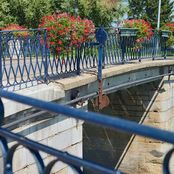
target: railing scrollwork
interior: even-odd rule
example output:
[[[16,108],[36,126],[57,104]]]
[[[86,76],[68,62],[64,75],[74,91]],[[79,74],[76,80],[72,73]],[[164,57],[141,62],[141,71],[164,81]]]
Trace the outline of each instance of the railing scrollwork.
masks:
[[[96,173],[103,174],[121,174],[121,172],[116,170],[107,168],[103,166],[80,158],[72,155],[68,153],[52,148],[29,139],[18,134],[13,133],[6,129],[1,127],[0,130],[0,145],[4,162],[4,174],[12,174],[13,170],[12,166],[13,162],[14,154],[16,150],[19,146],[22,146],[28,150],[33,156],[37,165],[38,171],[39,174],[50,174],[54,166],[58,162],[62,162],[66,164],[79,174],[84,174],[83,169],[87,169]],[[144,125],[140,125],[136,123],[129,121],[117,118],[113,118],[108,116],[95,113],[87,112],[80,110],[75,109],[67,106],[47,102],[27,97],[6,91],[0,90],[0,96],[18,102],[42,109],[48,111],[63,114],[74,118],[86,121],[90,123],[96,124],[103,127],[110,128],[114,130],[118,129],[125,132],[130,132],[134,134],[143,136],[169,143],[174,144],[174,133],[169,131],[159,129]],[[174,149],[172,149],[164,156],[163,167],[163,174],[170,174],[170,160],[174,152]],[[46,166],[43,159],[40,154],[41,151],[52,156],[56,159],[50,161]],[[16,141],[17,143],[12,146],[13,147],[8,147],[8,140]]]

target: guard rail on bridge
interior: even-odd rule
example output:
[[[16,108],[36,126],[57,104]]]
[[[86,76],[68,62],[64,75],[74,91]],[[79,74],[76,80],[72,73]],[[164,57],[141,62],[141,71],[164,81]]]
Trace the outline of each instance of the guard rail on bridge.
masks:
[[[0,87],[5,88],[16,86],[31,86],[38,83],[49,83],[49,79],[60,78],[72,75],[79,75],[83,71],[98,67],[97,66],[99,50],[100,49],[95,37],[93,39],[91,42],[81,44],[78,48],[74,47],[69,48],[67,52],[63,52],[58,56],[51,52],[47,45],[47,29],[33,29],[28,31],[27,29],[28,35],[24,37],[19,37],[20,32],[25,32],[25,30],[15,31],[0,31]],[[138,49],[135,45],[136,36],[124,36],[114,29],[106,29],[107,33],[107,39],[103,47],[103,51],[102,64],[103,66],[119,64],[132,61],[133,60],[149,59],[162,58],[166,58],[167,54],[166,39],[160,36],[160,34],[154,31],[154,35],[149,40],[145,40],[142,44]]]
[[[86,169],[95,173],[104,174],[121,174],[121,172],[114,169],[110,169],[98,164],[80,158],[69,154],[69,153],[54,149],[54,148],[43,145],[20,135],[13,133],[8,130],[4,128],[0,127],[0,147],[2,152],[2,156],[4,161],[4,174],[12,174],[13,170],[12,166],[14,158],[14,154],[17,149],[17,147],[21,145],[27,149],[28,149],[30,153],[34,156],[35,161],[37,165],[38,171],[39,174],[50,174],[52,169],[56,162],[60,161],[68,165],[75,170],[78,174],[83,174],[83,169]],[[90,123],[95,124],[102,127],[111,128],[113,131],[118,129],[122,131],[131,133],[151,138],[169,143],[174,144],[174,133],[167,131],[158,129],[143,125],[140,125],[134,122],[129,121],[117,118],[114,118],[107,115],[103,115],[95,113],[87,112],[77,109],[72,108],[58,104],[43,101],[20,95],[2,90],[0,90],[0,97],[6,98],[10,100],[25,104],[51,112],[60,114],[60,113],[73,118],[83,120]],[[169,165],[171,156],[174,151],[172,148],[166,155],[163,162],[163,174],[169,174],[170,172]],[[42,152],[49,154],[57,159],[50,161],[48,165],[45,165],[44,161],[40,154]],[[2,122],[4,115],[4,108],[2,102],[0,98],[0,122],[2,126]],[[18,142],[11,147],[8,146],[8,140]]]

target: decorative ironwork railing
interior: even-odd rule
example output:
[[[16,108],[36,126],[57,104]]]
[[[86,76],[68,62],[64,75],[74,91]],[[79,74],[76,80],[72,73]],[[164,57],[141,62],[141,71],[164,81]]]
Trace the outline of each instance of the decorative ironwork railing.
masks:
[[[39,174],[47,174],[51,173],[51,169],[52,169],[56,162],[60,161],[66,163],[75,170],[78,174],[83,174],[83,169],[87,169],[95,173],[110,174],[121,174],[121,172],[114,169],[110,169],[103,166],[80,158],[69,154],[41,144],[22,136],[11,132],[1,127],[0,128],[0,146],[4,162],[4,174],[12,174],[13,170],[12,166],[14,154],[18,146],[21,145],[28,149],[33,156],[37,165],[38,171]],[[60,114],[60,113],[73,118],[83,120],[90,123],[95,124],[102,127],[111,128],[113,131],[118,129],[122,131],[132,133],[138,135],[147,137],[162,141],[173,144],[174,142],[174,133],[164,130],[159,129],[144,125],[140,125],[134,122],[129,121],[117,118],[114,118],[107,115],[103,115],[95,113],[87,112],[77,109],[72,108],[67,106],[54,103],[47,102],[20,95],[2,90],[0,90],[0,97],[6,98],[10,100],[25,104],[45,110],[51,112]],[[169,165],[171,157],[174,151],[172,148],[166,155],[163,162],[163,174],[169,174],[170,172]],[[44,161],[39,153],[44,152],[56,158],[54,161],[50,161],[48,165],[45,165]],[[0,113],[1,123],[2,125],[2,120],[4,116],[4,109],[2,101],[0,99]],[[8,146],[8,141],[9,139],[16,142],[18,142],[11,147]]]
[[[49,83],[50,79],[66,77],[67,76],[80,74],[81,71],[86,70],[97,67],[98,57],[99,44],[97,43],[95,38],[90,42],[81,44],[78,48],[72,46],[67,52],[65,51],[57,57],[47,46],[47,33],[46,29],[33,29],[27,31],[28,35],[26,36],[22,36],[19,34],[26,31],[26,30],[14,31],[0,31],[0,65],[1,69],[0,74],[0,79],[2,79],[0,86],[4,88],[16,86],[22,87],[29,86],[39,83]],[[167,53],[166,40],[165,38],[161,38],[159,34],[156,32],[150,40],[145,40],[141,47],[137,48],[135,45],[136,36],[125,36],[119,33],[118,30],[112,29],[106,29],[108,37],[104,46],[103,65],[111,65],[128,62],[134,60],[139,60],[143,59],[150,58],[154,60],[157,57],[162,57],[166,58]]]

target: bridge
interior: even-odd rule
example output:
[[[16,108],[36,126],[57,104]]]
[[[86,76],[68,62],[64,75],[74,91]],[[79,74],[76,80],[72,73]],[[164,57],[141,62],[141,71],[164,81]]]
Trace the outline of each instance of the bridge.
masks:
[[[107,37],[103,37],[106,33],[103,29],[99,30],[97,40],[82,44],[80,48],[72,48],[71,52],[64,53],[58,57],[54,56],[46,46],[45,30],[31,30],[34,34],[25,40],[14,37],[14,31],[5,31],[0,33],[1,52],[0,56],[1,76],[1,87],[0,96],[7,99],[3,99],[5,114],[4,123],[0,131],[2,151],[2,156],[4,159],[4,167],[1,167],[1,173],[12,173],[12,171],[18,173],[24,173],[28,171],[32,171],[36,174],[36,167],[33,158],[27,160],[28,153],[24,149],[26,148],[33,154],[36,161],[39,173],[50,173],[52,169],[54,173],[83,173],[82,167],[86,174],[89,170],[95,173],[121,173],[115,169],[119,169],[126,173],[134,171],[138,173],[142,170],[141,173],[152,173],[151,169],[145,170],[147,164],[150,160],[144,163],[143,159],[137,157],[130,164],[133,149],[139,144],[146,146],[149,142],[154,145],[149,148],[154,161],[158,161],[150,164],[156,165],[154,173],[161,163],[159,158],[164,157],[164,166],[163,171],[169,174],[169,161],[172,154],[173,150],[169,151],[171,146],[164,146],[157,141],[143,139],[135,137],[133,134],[141,135],[145,136],[173,144],[173,133],[168,131],[172,130],[172,124],[173,92],[173,80],[172,76],[174,72],[173,67],[174,62],[173,57],[167,49],[166,42],[166,37],[162,38],[156,33],[149,41],[145,41],[139,49],[135,50],[131,43],[135,43],[135,36],[126,35],[122,35],[113,31],[108,31]],[[109,133],[110,131],[103,128],[99,129],[89,126],[87,122],[114,129],[118,129],[132,133],[123,143],[115,145],[113,140],[115,136],[110,137]],[[107,148],[109,152],[100,156],[98,162],[102,164],[102,167],[94,162],[91,163],[85,159],[88,157],[93,161],[94,156],[103,152],[103,148]],[[64,105],[70,105],[77,108],[94,111],[102,109],[107,116],[70,108]],[[108,95],[111,103],[116,106],[110,106],[107,100],[101,104],[104,95]],[[112,161],[102,161],[101,158],[107,158],[105,154],[113,154]],[[85,160],[81,160],[82,156],[82,136],[85,143],[83,147],[88,146],[84,151],[84,156]],[[96,146],[100,141],[101,146],[91,147],[91,140],[97,140]],[[53,169],[54,164],[60,160],[65,164],[59,164]],[[137,168],[135,164],[140,165],[137,160],[146,166]],[[22,136],[26,136],[29,138],[39,142],[38,144]],[[149,124],[158,127],[154,128],[141,124]],[[112,153],[119,147],[118,154],[116,154]],[[87,107],[91,99],[92,107]],[[108,110],[114,110],[115,114],[108,112]],[[115,116],[127,119],[132,121],[123,120]],[[38,110],[31,107],[39,108],[47,111]],[[14,146],[14,140],[20,143]],[[106,146],[102,146],[102,141],[106,142]],[[48,103],[55,100],[57,104]],[[70,152],[70,154],[62,152],[62,150]],[[8,138],[13,139],[7,144]],[[82,128],[86,134],[82,135]],[[45,38],[44,43],[39,41]],[[20,148],[19,144],[23,145],[24,148]],[[44,152],[41,156],[39,151]],[[167,130],[161,130],[156,128],[161,128]],[[55,148],[48,148],[47,145]],[[7,91],[16,91],[14,93]],[[64,116],[70,116],[70,119]],[[164,154],[169,150],[166,156]],[[143,151],[142,154],[148,153]],[[113,117],[109,117],[110,113]],[[13,160],[14,153],[16,155]],[[159,146],[159,149],[154,147]]]

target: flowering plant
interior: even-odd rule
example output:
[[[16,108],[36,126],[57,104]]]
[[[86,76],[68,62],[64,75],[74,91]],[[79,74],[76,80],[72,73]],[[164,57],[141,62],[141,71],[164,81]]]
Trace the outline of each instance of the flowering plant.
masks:
[[[174,22],[170,22],[172,23],[168,23],[164,25],[161,29],[166,30],[170,30],[168,31],[174,32]]]
[[[19,37],[27,37],[28,35],[28,31],[24,31],[28,29],[17,24],[10,24],[5,27],[0,30],[9,30],[7,31],[16,30],[13,32],[14,36]]]
[[[149,40],[152,36],[153,35],[152,28],[151,24],[146,21],[141,19],[136,19],[138,20],[132,19],[134,20],[125,20],[123,24],[123,27],[128,28],[136,28],[138,30],[137,33],[137,37],[136,41],[137,45],[141,46],[140,45],[144,42],[144,40],[148,39]]]
[[[88,41],[89,37],[90,34],[94,34],[95,30],[95,27],[92,21],[87,19],[82,20],[80,17],[75,17],[70,15],[66,13],[61,13],[59,14],[55,14],[48,16],[44,16],[41,20],[41,24],[38,26],[41,28],[46,28],[48,32],[48,45],[51,50],[57,55],[63,51],[67,51],[71,46],[79,47],[82,43]]]
[[[171,33],[167,41],[167,45],[169,46],[174,45],[174,22],[170,22],[172,23],[168,23],[161,27],[162,30],[167,30],[171,32]]]

